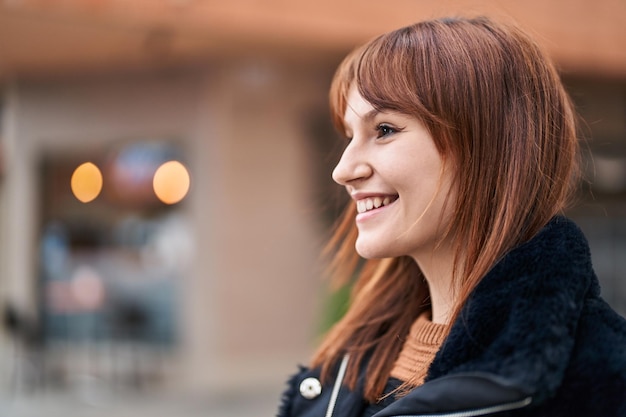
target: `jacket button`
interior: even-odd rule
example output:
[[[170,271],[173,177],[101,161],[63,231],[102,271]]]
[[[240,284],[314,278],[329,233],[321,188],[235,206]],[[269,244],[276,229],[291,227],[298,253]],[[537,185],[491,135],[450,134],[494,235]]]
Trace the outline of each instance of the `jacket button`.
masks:
[[[300,394],[305,398],[310,400],[316,398],[321,394],[322,390],[322,386],[319,380],[313,377],[305,378],[301,383],[299,387]]]

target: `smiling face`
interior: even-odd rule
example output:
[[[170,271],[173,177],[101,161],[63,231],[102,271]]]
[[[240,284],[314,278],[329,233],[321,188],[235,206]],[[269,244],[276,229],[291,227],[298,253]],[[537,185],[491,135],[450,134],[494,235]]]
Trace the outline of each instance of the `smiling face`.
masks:
[[[356,251],[365,258],[380,258],[406,255],[411,256],[419,262],[420,258],[431,255],[447,227],[451,218],[455,194],[451,170],[445,167],[441,156],[429,132],[417,118],[389,111],[378,111],[360,95],[356,88],[352,87],[348,95],[344,123],[349,141],[338,164],[333,171],[333,179],[345,187],[357,206],[356,224],[358,229]]]

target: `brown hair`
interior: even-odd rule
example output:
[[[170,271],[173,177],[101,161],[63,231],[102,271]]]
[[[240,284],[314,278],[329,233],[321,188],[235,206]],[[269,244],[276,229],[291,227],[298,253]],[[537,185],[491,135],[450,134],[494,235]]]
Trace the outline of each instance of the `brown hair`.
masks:
[[[429,130],[442,157],[454,164],[458,194],[453,203],[454,216],[446,234],[454,237],[456,258],[463,260],[455,271],[458,302],[452,318],[458,318],[464,302],[478,282],[506,252],[531,238],[555,215],[563,210],[578,181],[578,146],[575,114],[555,68],[535,42],[515,26],[498,23],[482,18],[447,18],[422,22],[382,35],[348,55],[337,70],[330,91],[330,103],[333,122],[342,133],[347,94],[351,86],[356,85],[361,95],[376,109],[396,111],[419,118]],[[402,346],[402,341],[417,316],[427,307],[428,287],[415,262],[406,257],[368,260],[361,266],[354,247],[357,234],[354,203],[349,203],[327,247],[334,256],[330,264],[335,279],[346,281],[358,271],[348,312],[329,332],[313,358],[313,366],[322,366],[322,378],[327,378],[345,352],[352,354],[345,380],[350,387],[355,387],[360,367],[366,363],[365,398],[372,402],[380,398],[390,372]]]

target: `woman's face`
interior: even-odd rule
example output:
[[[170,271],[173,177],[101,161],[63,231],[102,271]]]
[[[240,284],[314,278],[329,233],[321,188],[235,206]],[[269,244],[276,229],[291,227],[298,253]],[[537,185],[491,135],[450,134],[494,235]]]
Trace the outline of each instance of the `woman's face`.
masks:
[[[423,124],[416,118],[398,113],[375,110],[353,86],[349,93],[344,119],[346,134],[350,139],[339,162],[333,172],[333,179],[345,187],[357,206],[356,224],[358,229],[356,251],[365,258],[378,258],[408,255],[416,259],[431,254],[446,228],[452,216],[455,193],[452,173],[446,168],[431,136]]]

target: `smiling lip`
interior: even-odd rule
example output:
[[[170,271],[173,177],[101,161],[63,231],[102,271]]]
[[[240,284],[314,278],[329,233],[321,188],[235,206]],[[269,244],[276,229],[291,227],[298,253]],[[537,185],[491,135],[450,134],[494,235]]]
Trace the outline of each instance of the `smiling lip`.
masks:
[[[355,199],[357,211],[357,215],[359,218],[370,217],[365,215],[365,214],[374,212],[386,207],[396,201],[398,197],[397,195],[379,195],[371,194],[369,195],[353,195],[354,200]]]

